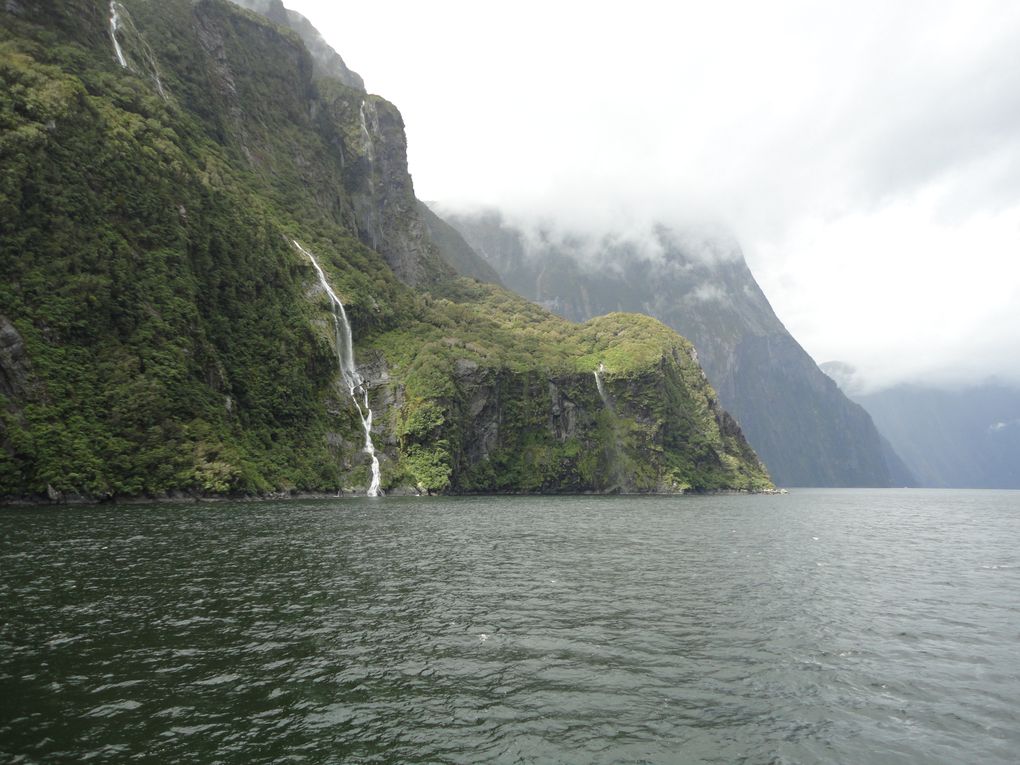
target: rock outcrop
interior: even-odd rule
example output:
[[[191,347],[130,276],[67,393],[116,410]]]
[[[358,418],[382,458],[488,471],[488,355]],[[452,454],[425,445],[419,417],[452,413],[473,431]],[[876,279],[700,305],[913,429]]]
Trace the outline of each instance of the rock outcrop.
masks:
[[[623,240],[604,241],[540,231],[525,232],[505,221],[499,213],[465,214],[440,210],[443,216],[496,271],[506,286],[571,320],[580,321],[611,311],[636,311],[656,317],[692,341],[724,407],[732,413],[778,484],[790,486],[889,486],[891,481],[880,438],[866,411],[843,395],[783,326],[750,271],[736,242],[724,234],[694,230],[682,232],[660,227],[654,232],[655,252],[647,252]]]

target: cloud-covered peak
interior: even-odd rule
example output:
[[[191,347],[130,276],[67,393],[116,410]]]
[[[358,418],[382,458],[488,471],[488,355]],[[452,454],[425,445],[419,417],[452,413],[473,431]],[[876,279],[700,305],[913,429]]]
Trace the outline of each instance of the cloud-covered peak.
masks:
[[[335,10],[309,1],[295,2],[404,114],[416,187],[427,196],[458,206],[496,205],[517,225],[584,233],[596,242],[610,233],[654,251],[656,223],[679,229],[704,220],[718,221],[734,236],[782,320],[816,358],[845,358],[885,384],[915,378],[1020,377],[1020,354],[1015,353],[1020,315],[1020,67],[1015,67],[1020,5],[1007,1],[955,0],[938,3],[701,2],[616,4],[522,3],[512,8],[439,0],[426,4],[365,4]],[[397,6],[402,24],[390,23]]]

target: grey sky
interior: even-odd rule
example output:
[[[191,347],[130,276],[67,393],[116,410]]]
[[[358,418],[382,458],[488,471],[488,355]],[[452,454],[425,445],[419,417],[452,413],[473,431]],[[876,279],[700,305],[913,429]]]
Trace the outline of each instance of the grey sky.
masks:
[[[585,231],[638,230],[654,221],[721,220],[737,234],[752,269],[782,320],[818,361],[837,358],[855,364],[877,385],[916,377],[960,381],[996,374],[1020,379],[1020,6],[1014,2],[699,2],[691,3],[521,2],[506,4],[449,1],[342,3],[290,0],[287,4],[309,17],[370,88],[398,105],[407,125],[411,168],[419,197],[452,205],[495,205],[522,219],[548,217]]]

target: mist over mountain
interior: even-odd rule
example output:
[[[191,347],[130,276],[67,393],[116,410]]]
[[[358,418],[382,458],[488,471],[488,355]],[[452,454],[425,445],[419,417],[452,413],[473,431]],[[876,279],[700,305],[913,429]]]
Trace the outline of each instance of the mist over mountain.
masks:
[[[869,393],[862,375],[850,364],[828,361],[822,367],[851,397],[868,411],[882,435],[887,439],[920,486],[935,488],[979,488],[1020,489],[1020,386],[994,381],[954,389],[908,383]]]
[[[360,75],[349,69],[343,59],[326,41],[309,20],[299,13],[284,6],[281,0],[229,0],[235,4],[259,14],[277,24],[294,30],[299,36],[312,57],[317,76],[333,78],[350,87],[360,91],[365,91],[364,82]]]
[[[871,385],[884,386],[915,380],[976,384],[992,375],[1020,382],[1020,355],[1015,352],[1020,313],[1020,69],[1015,65],[1020,5],[1002,0],[948,0],[929,6],[868,0],[850,4],[778,0],[768,3],[636,2],[623,13],[617,4],[524,3],[512,14],[499,4],[465,5],[451,0],[400,4],[401,24],[392,23],[390,3],[338,4],[293,0],[381,92],[398,101],[408,122],[411,166],[420,196],[461,210],[473,205],[491,205],[516,223],[552,220],[557,227],[595,238],[661,222],[677,229],[690,220],[719,219],[736,235],[756,279],[792,335],[815,359],[843,359],[866,371]]]
[[[735,240],[717,227],[690,227],[679,231],[664,226],[597,239],[549,227],[522,228],[504,219],[498,211],[463,213],[439,206],[438,210],[496,270],[506,285],[558,314],[579,322],[609,311],[638,311],[660,319],[693,342],[704,367],[724,406],[733,413],[777,483],[795,486],[889,486],[892,481],[881,441],[866,412],[844,396],[782,325],[750,271]]]

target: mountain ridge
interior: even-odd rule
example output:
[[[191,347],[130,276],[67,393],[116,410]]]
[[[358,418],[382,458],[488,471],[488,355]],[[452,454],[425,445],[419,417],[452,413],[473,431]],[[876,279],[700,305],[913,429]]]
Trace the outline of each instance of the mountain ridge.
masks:
[[[922,383],[903,383],[878,390],[869,390],[866,382],[852,365],[840,362],[827,362],[821,366],[849,395],[870,413],[881,433],[891,444],[918,486],[929,488],[1020,489],[1020,388],[1013,384],[993,380],[954,388],[944,388]]]
[[[506,285],[554,312],[576,321],[611,310],[639,311],[658,318],[691,340],[725,408],[734,415],[777,483],[788,486],[892,486],[879,434],[865,411],[845,397],[786,330],[753,277],[736,242],[729,237],[657,226],[652,233],[657,252],[649,254],[623,238],[592,240],[580,235],[540,229],[528,233],[506,221],[498,211],[461,214],[439,207],[438,211],[496,270]]]

